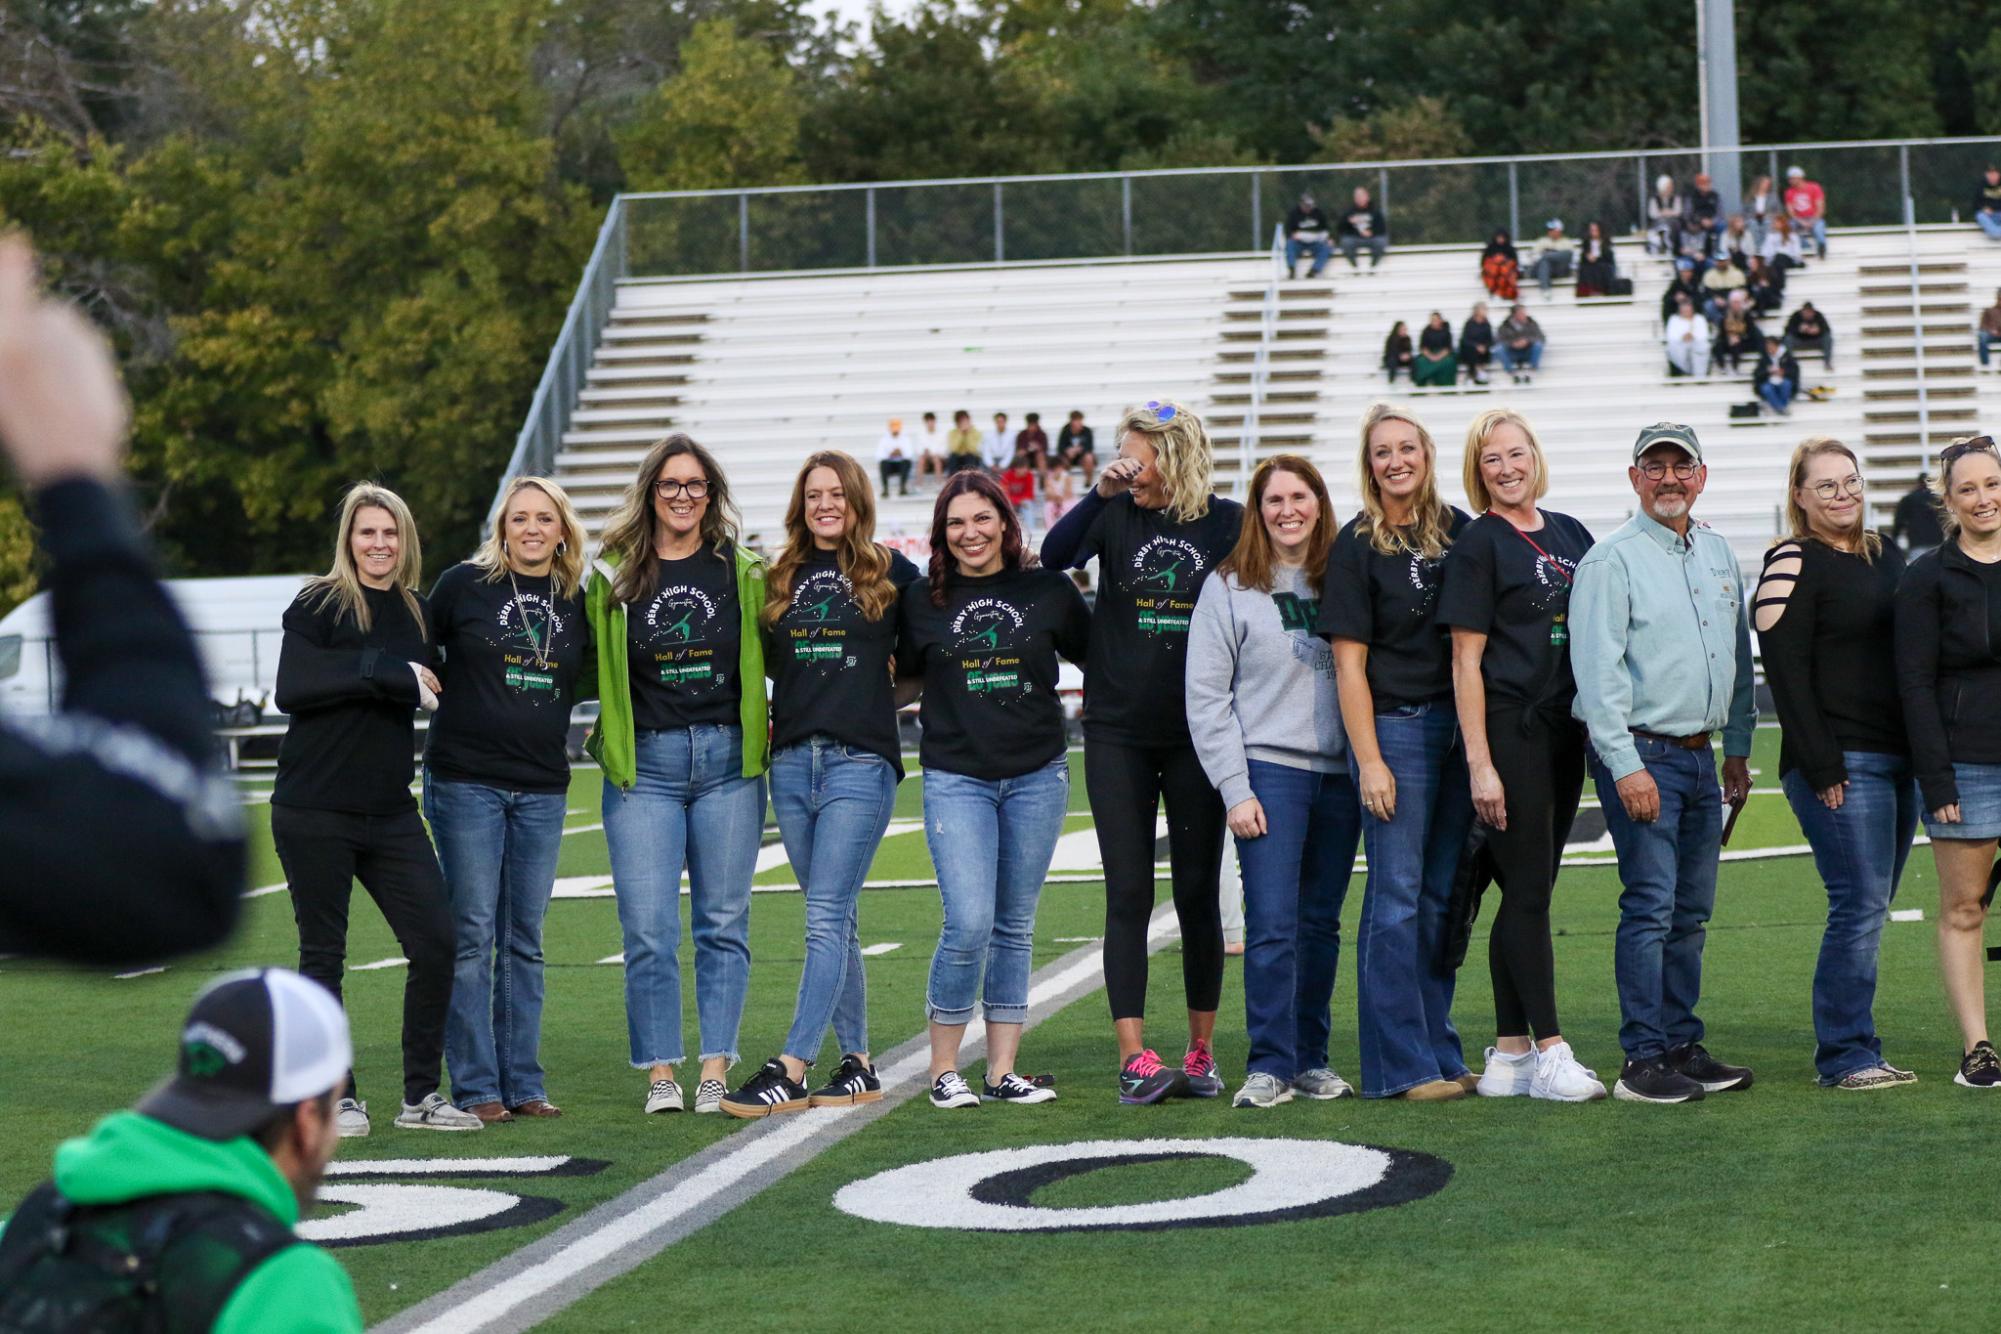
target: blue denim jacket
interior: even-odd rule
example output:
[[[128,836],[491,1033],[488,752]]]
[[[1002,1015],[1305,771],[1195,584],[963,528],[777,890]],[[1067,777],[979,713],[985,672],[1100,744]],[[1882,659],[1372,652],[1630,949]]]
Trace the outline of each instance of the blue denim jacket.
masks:
[[[1572,665],[1578,686],[1574,714],[1586,725],[1596,754],[1616,780],[1643,768],[1629,729],[1678,736],[1721,730],[1727,756],[1748,756],[1756,722],[1749,629],[1741,572],[1726,540],[1704,526],[1692,526],[1687,540],[1642,512],[1593,547],[1577,568],[1570,607]]]

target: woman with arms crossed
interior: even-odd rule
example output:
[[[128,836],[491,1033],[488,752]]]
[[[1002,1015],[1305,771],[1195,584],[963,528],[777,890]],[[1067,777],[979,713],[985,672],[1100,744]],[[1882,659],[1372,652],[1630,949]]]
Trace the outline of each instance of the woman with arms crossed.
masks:
[[[1300,1095],[1324,1101],[1353,1091],[1329,1066],[1330,1005],[1339,957],[1339,918],[1360,833],[1359,805],[1346,758],[1331,650],[1313,631],[1335,520],[1323,479],[1309,460],[1279,454],[1263,461],[1251,477],[1249,510],[1236,548],[1202,589],[1191,628],[1186,688],[1189,729],[1206,772],[1219,789],[1242,864],[1246,922],[1245,979],[1248,1077],[1232,1102],[1235,1107],[1266,1108]]]

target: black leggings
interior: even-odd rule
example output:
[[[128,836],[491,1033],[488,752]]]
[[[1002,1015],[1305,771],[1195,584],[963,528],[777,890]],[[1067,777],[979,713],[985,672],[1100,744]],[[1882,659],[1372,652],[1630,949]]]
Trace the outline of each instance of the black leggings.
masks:
[[[402,815],[374,816],[273,805],[271,821],[275,848],[285,871],[300,939],[300,972],[341,998],[352,882],[357,878],[377,904],[407,959],[402,1031],[404,1102],[414,1104],[438,1089],[454,964],[454,926],[437,857],[414,806]],[[345,1096],[358,1096],[350,1075]]]
[[[1501,893],[1489,938],[1489,961],[1495,1002],[1497,1035],[1549,1037],[1560,1033],[1556,1007],[1549,907],[1562,852],[1577,810],[1585,772],[1585,739],[1582,727],[1571,720],[1509,706],[1489,709],[1487,720],[1489,750],[1506,794],[1507,830],[1488,830],[1487,844]]]
[[[1106,987],[1114,1020],[1144,1017],[1148,970],[1147,930],[1155,899],[1155,814],[1163,797],[1167,811],[1173,899],[1182,935],[1184,985],[1188,1010],[1213,1013],[1219,1006],[1224,960],[1218,880],[1224,839],[1224,806],[1190,745],[1134,746],[1086,737],[1085,756],[1087,790],[1101,851],[1106,887],[1106,920],[1103,953]]]

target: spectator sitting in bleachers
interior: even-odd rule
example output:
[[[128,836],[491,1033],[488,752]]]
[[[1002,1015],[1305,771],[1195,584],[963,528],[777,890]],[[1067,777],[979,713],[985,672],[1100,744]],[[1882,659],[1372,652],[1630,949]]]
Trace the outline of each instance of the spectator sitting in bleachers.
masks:
[[[1745,289],[1756,312],[1762,317],[1782,307],[1784,298],[1783,274],[1768,266],[1760,255],[1752,254],[1746,258]]]
[[[1798,233],[1786,213],[1778,213],[1773,219],[1761,248],[1761,258],[1783,277],[1789,269],[1805,267],[1804,251]]]
[[[927,411],[922,416],[922,426],[915,436],[914,445],[917,451],[917,474],[920,479],[926,476],[942,476],[945,470],[946,438],[939,428],[936,412]]]
[[[1678,303],[1684,299],[1699,306],[1704,299],[1704,295],[1695,276],[1692,263],[1678,260],[1676,264],[1676,276],[1663,294],[1660,305],[1660,312],[1663,323],[1672,316]]]
[[[1780,416],[1790,415],[1790,405],[1799,390],[1799,365],[1778,336],[1766,336],[1763,349],[1753,374],[1753,382],[1759,398]]]
[[[1415,384],[1414,355],[1414,346],[1405,321],[1397,321],[1385,341],[1382,364],[1387,373],[1389,383],[1394,386],[1399,369],[1410,373]]]
[[[1978,329],[1977,348],[1979,364],[1984,368],[1990,365],[1990,354],[1993,347],[2001,344],[2001,291],[1997,291],[1995,304],[1982,311]]]
[[[1734,262],[1726,250],[1702,278],[1705,315],[1713,321],[1721,320],[1724,306],[1731,293],[1742,291],[1746,285],[1745,275]]]
[[[972,424],[968,410],[961,409],[954,412],[954,427],[947,437],[946,472],[950,474],[980,466],[982,461],[982,435]]]
[[[1055,449],[1055,462],[1063,471],[1073,466],[1082,468],[1084,485],[1093,485],[1096,464],[1093,431],[1084,423],[1084,413],[1080,410],[1071,410],[1066,425],[1057,438]]]
[[[981,461],[986,470],[998,474],[1012,457],[1013,451],[1012,437],[1008,429],[1008,415],[1004,412],[996,412],[993,417],[993,428],[983,436],[981,444]]]
[[[1756,322],[1746,294],[1741,289],[1731,293],[1726,304],[1717,311],[1716,336],[1712,353],[1712,366],[1726,367],[1732,374],[1739,373],[1741,358],[1757,353],[1763,342],[1763,335]]]
[[[1462,324],[1458,346],[1458,360],[1473,384],[1483,385],[1488,384],[1487,367],[1493,358],[1494,334],[1485,302],[1475,302],[1468,319]]]
[[[1586,224],[1579,252],[1576,291],[1578,297],[1602,296],[1612,294],[1617,273],[1612,241],[1601,222],[1593,220]]]
[[[1452,387],[1457,381],[1457,365],[1450,327],[1439,312],[1433,311],[1419,337],[1417,355],[1412,368],[1413,382],[1416,387]]]
[[[1824,190],[1819,184],[1807,178],[1803,168],[1796,165],[1788,168],[1784,204],[1794,232],[1804,238],[1811,235],[1819,259],[1825,259],[1827,254],[1826,231],[1827,204]]]
[[[999,478],[1002,488],[1025,527],[1033,530],[1034,504],[1036,494],[1037,470],[1034,460],[1024,451],[1018,451],[1010,457],[1005,466],[999,470]]]
[[[1899,499],[1889,531],[1890,539],[1900,544],[1911,559],[1942,544],[1945,537],[1940,519],[1940,498],[1933,489],[1929,475],[1921,471],[1914,486]]]
[[[1818,350],[1822,354],[1824,369],[1831,374],[1834,369],[1832,362],[1834,337],[1825,316],[1815,308],[1811,301],[1802,303],[1789,319],[1785,327],[1785,341],[1789,350],[1795,353],[1806,349]]]
[[[1068,467],[1058,463],[1045,470],[1041,480],[1045,526],[1051,529],[1076,502],[1076,482]]]
[[[1686,197],[1688,225],[1712,234],[1720,233],[1723,228],[1720,199],[1708,172],[1698,172]]]
[[[1686,260],[1691,264],[1697,281],[1706,273],[1711,261],[1715,237],[1707,229],[1695,226],[1691,222],[1680,230],[1677,245],[1677,261]]]
[[[1536,243],[1532,268],[1540,291],[1545,297],[1550,292],[1553,278],[1571,276],[1574,250],[1571,240],[1565,235],[1561,218],[1552,218],[1547,221],[1545,235]]]
[[[1747,224],[1755,248],[1761,250],[1772,218],[1780,207],[1771,176],[1761,174],[1755,178],[1750,189],[1745,194],[1744,201]]]
[[[1654,254],[1672,254],[1677,252],[1687,202],[1676,191],[1672,176],[1662,174],[1656,179],[1654,191],[1647,199],[1648,251]]]
[[[1519,256],[1506,229],[1497,229],[1482,253],[1480,269],[1481,278],[1490,294],[1499,299],[1512,301],[1518,296]]]
[[[1301,254],[1310,254],[1313,261],[1307,277],[1320,277],[1332,254],[1332,247],[1326,215],[1310,192],[1303,192],[1285,220],[1285,251],[1287,276],[1296,276]]]
[[[1343,215],[1338,228],[1338,245],[1351,268],[1359,269],[1358,254],[1362,248],[1369,248],[1372,257],[1371,270],[1380,266],[1388,245],[1388,230],[1384,213],[1372,204],[1370,193],[1366,188],[1358,187],[1353,192],[1351,208]]]
[[[1039,472],[1047,466],[1049,447],[1048,439],[1040,424],[1039,412],[1030,412],[1025,415],[1025,425],[1015,438],[1015,453],[1027,455],[1033,468]]]
[[[880,478],[880,493],[886,500],[889,496],[892,480],[899,481],[902,495],[909,496],[909,482],[913,466],[914,445],[910,437],[904,434],[902,419],[893,417],[888,419],[886,431],[879,439],[876,451]]]
[[[1985,169],[1983,178],[1976,192],[1973,209],[1973,219],[1990,240],[2001,240],[2001,167],[1990,163]]]
[[[1511,308],[1508,319],[1503,322],[1498,334],[1497,349],[1504,368],[1510,373],[1513,383],[1521,385],[1532,383],[1532,375],[1538,370],[1545,343],[1545,337],[1537,322],[1520,303]]]
[[[1718,254],[1729,254],[1740,269],[1746,268],[1748,259],[1756,255],[1758,248],[1742,213],[1734,213],[1730,217],[1717,237],[1716,250]]]
[[[1676,311],[1666,322],[1664,344],[1671,377],[1685,377],[1702,373],[1710,364],[1711,331],[1709,324],[1695,308],[1691,298],[1684,295],[1678,299]]]

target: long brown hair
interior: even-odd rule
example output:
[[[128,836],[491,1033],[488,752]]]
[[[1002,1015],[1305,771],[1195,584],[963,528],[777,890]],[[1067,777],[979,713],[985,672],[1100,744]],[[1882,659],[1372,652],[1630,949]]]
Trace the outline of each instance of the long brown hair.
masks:
[[[1280,454],[1266,458],[1257,465],[1250,482],[1242,527],[1235,547],[1218,568],[1219,575],[1233,575],[1241,587],[1269,593],[1274,587],[1275,548],[1261,514],[1262,499],[1274,473],[1282,471],[1300,477],[1317,499],[1318,514],[1306,547],[1304,574],[1311,587],[1318,588],[1324,578],[1330,545],[1336,530],[1332,504],[1323,477],[1313,463],[1298,455]]]
[[[944,607],[950,582],[957,577],[956,562],[950,554],[946,538],[948,510],[953,499],[969,492],[993,504],[1002,524],[1001,540],[1003,568],[1009,570],[1029,568],[1038,564],[1035,555],[1026,549],[1020,521],[1003,490],[986,472],[977,470],[963,470],[949,477],[936,498],[930,536],[929,578],[931,602],[937,607]]]
[[[1788,470],[1788,486],[1784,509],[1789,532],[1774,541],[1773,545],[1788,541],[1799,542],[1817,538],[1806,514],[1797,497],[1797,492],[1803,487],[1808,465],[1815,458],[1832,454],[1846,458],[1860,475],[1861,465],[1855,454],[1844,443],[1830,436],[1812,436],[1801,441],[1792,454]],[[1866,524],[1866,507],[1858,507],[1858,553],[1869,564],[1880,554],[1882,542],[1880,535]]]
[[[372,507],[387,511],[398,530],[398,559],[391,586],[397,591],[423,639],[428,640],[428,624],[416,591],[422,569],[421,547],[415,521],[407,504],[395,492],[372,482],[358,482],[344,496],[339,515],[332,567],[327,574],[310,579],[302,592],[317,595],[312,605],[317,610],[331,604],[336,607],[336,619],[345,614],[365,635],[372,630],[372,615],[353,553],[351,538],[360,509]]]
[[[616,600],[630,605],[653,595],[657,578],[657,562],[653,560],[657,521],[653,504],[653,485],[668,459],[683,455],[693,457],[702,469],[709,488],[708,503],[700,525],[700,539],[720,557],[737,542],[738,518],[724,474],[711,453],[687,435],[676,432],[649,449],[620,506],[605,526],[599,551],[617,564],[611,587]]]
[[[868,479],[858,462],[845,452],[830,450],[812,453],[799,470],[785,517],[786,543],[769,567],[761,619],[766,626],[775,625],[789,605],[796,572],[811,558],[816,547],[806,519],[806,491],[809,475],[819,467],[833,471],[842,487],[850,521],[837,549],[837,566],[851,586],[851,595],[866,621],[878,621],[896,599],[896,590],[889,578],[890,552],[874,541],[875,502]]]

